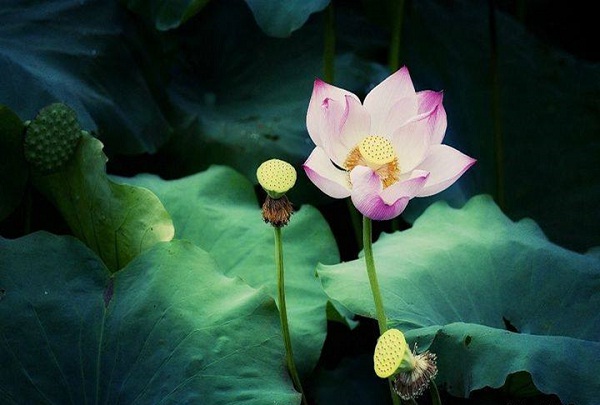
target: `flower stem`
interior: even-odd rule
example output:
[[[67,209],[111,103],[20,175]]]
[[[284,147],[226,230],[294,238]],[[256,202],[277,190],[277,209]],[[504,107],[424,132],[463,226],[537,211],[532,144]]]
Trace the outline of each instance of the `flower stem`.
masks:
[[[383,302],[375,268],[374,259],[372,249],[372,223],[370,219],[363,215],[363,238],[364,252],[367,272],[374,301],[375,304],[376,314],[379,326],[380,334],[382,334],[387,331],[387,321],[384,309]]]
[[[280,318],[283,338],[286,351],[286,360],[289,372],[295,387],[302,395],[302,404],[307,405],[308,403],[301,385],[300,379],[295,365],[288,322],[285,295],[284,274],[283,251],[280,227],[273,227],[275,238],[275,255],[277,271],[278,287],[278,299]]]
[[[334,80],[335,56],[335,18],[333,4],[332,0],[325,10],[324,44],[323,65],[324,80],[332,85]]]
[[[441,401],[440,397],[439,392],[436,385],[432,380],[430,383],[430,392],[432,401],[432,405],[441,405]]]
[[[489,16],[488,21],[489,25],[490,45],[490,65],[491,87],[491,101],[494,143],[496,186],[496,197],[498,205],[502,210],[506,210],[506,205],[504,181],[504,149],[503,132],[501,120],[500,91],[500,85],[498,67],[498,47],[497,32],[495,10],[495,0],[488,0]]]
[[[370,219],[363,215],[363,242],[366,267],[372,293],[375,305],[377,318],[379,327],[380,335],[387,331],[387,321],[380,289],[375,267],[372,246],[372,223]],[[388,382],[392,399],[394,405],[400,405],[400,400],[393,389],[391,377]]]
[[[400,55],[401,39],[404,8],[405,0],[396,0],[392,2],[392,28],[391,39],[389,49],[389,67],[391,72],[395,72],[400,66]]]

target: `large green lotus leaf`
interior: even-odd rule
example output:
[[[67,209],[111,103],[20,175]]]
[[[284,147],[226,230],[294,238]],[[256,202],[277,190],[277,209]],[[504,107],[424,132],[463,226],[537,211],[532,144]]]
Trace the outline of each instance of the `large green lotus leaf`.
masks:
[[[112,277],[100,259],[75,238],[36,233],[17,240],[0,239],[0,286],[3,292],[0,302],[0,401],[4,404],[42,403],[151,404],[298,404],[300,400],[285,372],[283,348],[276,311],[272,301],[265,294],[219,272],[216,264],[206,252],[186,242],[176,241],[157,245]]]
[[[258,24],[264,32],[271,36],[278,37],[288,37],[294,31],[303,25],[311,14],[322,10],[328,5],[330,0],[245,0],[252,11]]]
[[[107,159],[102,150],[103,144],[93,137],[83,133],[73,157],[61,171],[47,175],[38,175],[33,177],[34,184],[52,201],[62,214],[74,234],[99,255],[111,271],[116,271],[127,265],[134,257],[158,242],[171,240],[174,233],[173,224],[169,215],[157,197],[147,189],[118,184],[109,179],[105,171],[105,164]]]
[[[154,152],[167,139],[169,128],[154,93],[159,90],[146,77],[155,76],[159,63],[142,63],[147,47],[134,45],[139,40],[132,34],[135,30],[125,9],[116,1],[90,0],[82,1],[60,0],[51,1],[37,0],[31,1],[3,0],[0,16],[0,102],[10,107],[21,117],[33,117],[42,107],[57,101],[70,105],[79,115],[83,127],[96,130],[110,151],[122,153]]]
[[[600,393],[600,387],[597,383],[597,372],[600,368],[600,259],[594,255],[583,255],[563,249],[549,242],[533,221],[525,220],[514,223],[502,214],[488,196],[473,197],[460,211],[440,202],[427,209],[410,230],[381,237],[374,245],[375,260],[387,315],[392,325],[399,327],[422,349],[430,348],[438,354],[440,372],[437,381],[445,385],[452,394],[467,396],[471,391],[487,386],[497,387],[502,385],[509,374],[519,371],[528,371],[539,391],[556,394],[566,403],[594,405]],[[319,265],[318,273],[328,295],[356,313],[374,318],[375,311],[363,259],[332,266]]]
[[[274,238],[272,227],[262,222],[260,208],[251,183],[240,174],[229,168],[214,166],[205,172],[177,180],[165,181],[153,175],[139,175],[134,178],[120,180],[150,189],[159,197],[173,218],[177,237],[188,240],[208,251],[227,275],[240,277],[253,287],[264,288],[273,298],[277,297],[277,282],[275,265]],[[313,270],[318,262],[337,263],[339,258],[335,242],[326,222],[315,208],[305,205],[292,217],[289,225],[282,229],[283,241],[287,306],[293,346],[297,364],[301,373],[309,373],[317,362],[326,334],[326,306],[328,300]]]
[[[19,117],[7,107],[0,105],[0,222],[14,210],[21,200],[26,186],[29,170],[23,154],[23,124]]]
[[[154,0],[150,1],[142,0],[127,0],[127,7],[133,11],[138,13],[152,21],[154,25],[160,31],[172,29],[177,27],[184,23],[202,9],[207,4],[209,0]]]

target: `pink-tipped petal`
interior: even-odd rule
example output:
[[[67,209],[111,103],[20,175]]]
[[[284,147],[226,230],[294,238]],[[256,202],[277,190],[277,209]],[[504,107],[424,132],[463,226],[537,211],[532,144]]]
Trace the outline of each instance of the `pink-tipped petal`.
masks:
[[[399,215],[406,207],[410,199],[409,197],[401,198],[396,201],[392,204],[386,204],[380,194],[384,190],[379,176],[369,168],[364,166],[356,166],[350,174],[352,185],[352,191],[351,198],[353,203],[361,214],[373,220],[386,220],[391,219]]]
[[[304,170],[311,181],[323,192],[333,198],[345,198],[351,195],[350,185],[348,181],[348,173],[335,167],[324,150],[320,147],[316,147],[303,165]]]
[[[332,85],[326,83],[317,78],[314,83],[313,90],[309,103],[306,120],[307,129],[312,140],[318,146],[323,146],[325,139],[329,134],[323,132],[323,114],[328,113],[330,117],[335,114],[339,119],[343,115],[345,104],[345,97],[348,96],[352,97],[358,101],[358,97],[350,92]],[[326,132],[334,129],[332,128],[326,128]],[[339,108],[334,108],[338,102]],[[332,104],[331,100],[337,102]]]
[[[416,93],[418,104],[418,114],[431,113],[438,105],[442,104],[443,98],[443,92],[439,92],[430,90],[424,90]]]
[[[371,124],[373,129],[382,129],[390,110],[398,100],[407,97],[415,97],[415,90],[409,73],[407,67],[403,67],[397,71],[379,84],[368,93],[364,101],[364,105],[371,116]],[[373,132],[376,135],[386,135],[382,133],[381,134]]]
[[[419,105],[418,109],[419,114],[430,115],[430,124],[432,127],[431,144],[440,144],[444,137],[447,126],[447,116],[442,103],[443,99],[443,92],[438,92],[427,90],[416,93]]]
[[[422,170],[413,170],[410,174],[407,179],[403,179],[392,185],[384,189],[381,193],[381,197],[386,204],[393,204],[398,200],[404,198],[410,199],[416,197],[426,184],[429,173]]]
[[[418,165],[417,169],[423,170],[431,173],[424,187],[417,195],[419,197],[424,197],[436,194],[444,190],[454,183],[462,174],[476,162],[476,160],[447,145],[434,145],[430,147],[428,155],[421,164]]]
[[[430,117],[426,116],[418,120],[410,121],[403,126],[397,129],[391,137],[391,141],[398,157],[398,162],[402,173],[407,173],[411,171],[426,158],[431,142],[431,134],[432,128],[430,122]]]

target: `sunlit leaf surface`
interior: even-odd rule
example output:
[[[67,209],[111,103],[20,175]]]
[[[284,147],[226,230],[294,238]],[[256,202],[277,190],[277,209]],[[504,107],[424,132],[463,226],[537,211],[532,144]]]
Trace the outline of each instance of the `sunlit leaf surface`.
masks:
[[[262,221],[260,208],[251,183],[240,174],[228,168],[215,166],[205,172],[178,180],[165,181],[155,176],[141,175],[131,179],[118,179],[127,183],[148,188],[158,196],[172,216],[176,231],[176,237],[189,240],[209,252],[226,275],[239,277],[255,288],[264,288],[275,300],[277,296],[277,280],[275,267],[273,229]],[[304,206],[291,217],[290,224],[282,229],[283,241],[287,306],[296,362],[301,372],[306,373],[312,370],[318,359],[326,334],[326,310],[327,298],[315,276],[315,268],[318,262],[335,263],[339,260],[336,246],[329,227],[316,209],[310,206]]]
[[[440,372],[437,381],[455,395],[466,396],[472,391],[486,386],[501,387],[508,374],[523,370],[528,371],[539,390],[546,393],[556,393],[564,402],[591,405],[597,401],[600,388],[597,383],[597,371],[600,367],[600,315],[597,310],[600,305],[600,262],[597,256],[580,254],[565,250],[549,242],[534,222],[529,219],[514,223],[504,216],[487,196],[474,197],[460,210],[453,209],[442,203],[438,203],[429,208],[410,230],[381,237],[374,247],[375,260],[387,315],[392,325],[408,332],[407,336],[422,349],[430,349],[438,354]],[[332,266],[320,266],[318,272],[327,294],[356,313],[374,318],[375,311],[363,259]]]
[[[236,279],[225,277],[207,253],[187,242],[164,243],[154,247],[111,278],[108,270],[94,254],[73,238],[37,233],[17,240],[0,239],[0,284],[3,294],[0,300],[0,401],[4,404],[45,403],[68,404],[199,404],[300,404],[299,395],[294,391],[284,368],[283,347],[275,306],[267,296]]]
[[[142,252],[158,242],[171,240],[174,233],[173,223],[168,213],[155,195],[147,189],[118,184],[109,179],[105,170],[106,157],[102,151],[103,143],[85,133],[81,138],[73,157],[63,169],[55,174],[34,176],[33,182],[55,205],[60,211],[74,234],[99,255],[111,271],[119,270]]]

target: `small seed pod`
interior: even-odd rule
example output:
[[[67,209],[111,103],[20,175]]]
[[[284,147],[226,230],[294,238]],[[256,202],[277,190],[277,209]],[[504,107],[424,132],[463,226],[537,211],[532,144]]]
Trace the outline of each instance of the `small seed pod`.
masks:
[[[427,351],[420,354],[416,354],[416,346],[414,351],[411,351],[402,332],[396,329],[390,329],[380,336],[375,349],[374,360],[375,373],[382,378],[393,377],[393,386],[394,390],[402,399],[407,400],[414,398],[422,394],[437,374],[436,355]]]
[[[267,192],[267,197],[262,207],[262,212],[264,221],[276,227],[281,227],[287,225],[293,212],[293,206],[285,194],[288,191],[294,186],[297,176],[296,171],[293,166],[284,161],[276,159],[272,159],[262,163],[257,170],[257,178],[261,187]]]
[[[396,329],[390,329],[380,336],[377,343],[374,354],[374,366],[376,374],[381,378],[387,378],[397,373],[398,370],[404,361],[406,361],[406,353],[411,354],[404,336],[402,332]]]
[[[292,165],[284,161],[277,159],[272,159],[262,163],[257,170],[257,178],[260,184],[270,197],[276,199],[281,197],[294,186],[297,178],[296,171]]]
[[[40,173],[47,174],[55,172],[62,168],[71,157],[81,136],[81,129],[75,112],[69,107],[60,103],[56,103],[43,108],[27,127],[24,140],[24,152],[26,160]]]

